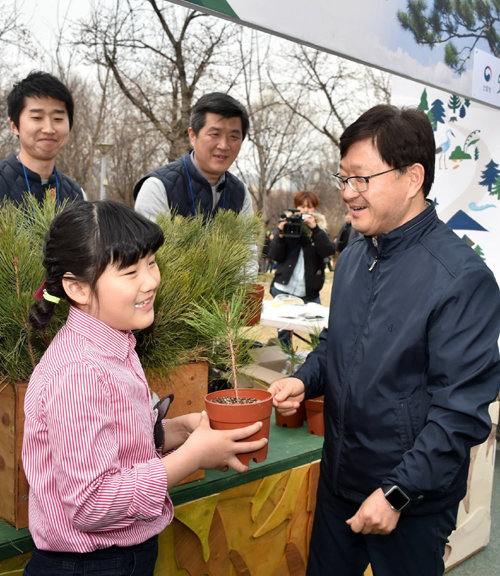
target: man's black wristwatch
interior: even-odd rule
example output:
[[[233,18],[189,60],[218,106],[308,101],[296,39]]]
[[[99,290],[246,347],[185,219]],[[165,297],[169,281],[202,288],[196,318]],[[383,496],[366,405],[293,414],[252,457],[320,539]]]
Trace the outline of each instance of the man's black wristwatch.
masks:
[[[407,495],[399,486],[395,485],[383,485],[382,488],[386,499],[393,509],[400,512],[406,508],[410,502],[410,499]]]

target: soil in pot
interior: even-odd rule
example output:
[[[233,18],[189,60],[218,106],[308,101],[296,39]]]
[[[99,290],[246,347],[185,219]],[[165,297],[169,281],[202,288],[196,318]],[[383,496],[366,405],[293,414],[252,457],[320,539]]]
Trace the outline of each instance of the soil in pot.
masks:
[[[206,395],[205,402],[206,409],[212,428],[222,430],[234,429],[247,426],[257,421],[262,421],[263,427],[256,433],[243,441],[252,441],[264,437],[269,438],[270,421],[272,410],[272,395],[266,390],[254,388],[245,388],[237,390],[241,403],[233,403],[236,399],[234,390],[219,390]],[[242,453],[237,456],[243,464],[248,465],[252,459],[256,462],[261,462],[266,459],[268,450],[268,444],[256,452]],[[225,397],[221,403],[220,399]]]
[[[305,405],[308,432],[315,435],[324,436],[324,396],[306,400]]]

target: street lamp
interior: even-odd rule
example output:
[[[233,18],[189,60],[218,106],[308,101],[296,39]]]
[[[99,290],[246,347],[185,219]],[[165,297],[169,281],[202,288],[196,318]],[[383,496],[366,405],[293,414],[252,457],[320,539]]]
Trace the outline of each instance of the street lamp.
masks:
[[[107,154],[114,144],[108,143],[101,143],[96,145],[101,154],[101,167],[100,190],[100,199],[105,201],[106,195],[106,186],[108,185],[107,174]]]

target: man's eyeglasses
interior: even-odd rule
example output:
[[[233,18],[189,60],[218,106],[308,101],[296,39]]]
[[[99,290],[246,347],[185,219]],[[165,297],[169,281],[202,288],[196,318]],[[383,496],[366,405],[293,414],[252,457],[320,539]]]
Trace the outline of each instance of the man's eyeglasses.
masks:
[[[347,183],[353,191],[358,193],[362,193],[367,191],[369,186],[369,182],[372,178],[397,170],[401,170],[408,166],[403,166],[401,167],[396,167],[385,171],[370,175],[366,176],[353,176],[346,178],[341,177],[338,173],[333,175],[334,184],[339,191],[344,191]]]

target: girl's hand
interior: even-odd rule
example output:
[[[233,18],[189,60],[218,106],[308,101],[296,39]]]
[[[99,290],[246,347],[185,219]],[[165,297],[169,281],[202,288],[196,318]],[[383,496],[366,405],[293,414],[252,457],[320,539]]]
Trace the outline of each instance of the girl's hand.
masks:
[[[166,469],[169,487],[175,486],[187,476],[199,469],[223,469],[231,468],[237,472],[244,472],[248,470],[248,466],[242,464],[236,454],[258,450],[265,446],[267,439],[263,438],[259,440],[243,442],[243,440],[259,431],[263,423],[258,422],[246,427],[232,430],[215,430],[211,428],[206,412],[202,412],[198,425],[183,444],[178,449],[164,457],[162,461]]]
[[[209,419],[206,412],[202,412],[200,423],[187,442],[192,453],[199,458],[199,468],[210,469],[223,469],[228,467],[238,472],[248,471],[248,466],[243,465],[235,455],[260,449],[267,443],[267,439],[244,442],[241,441],[256,433],[262,428],[262,422],[258,422],[246,427],[230,430],[215,430],[210,427]]]
[[[182,415],[165,421],[164,430],[164,438],[163,453],[166,453],[182,445],[193,431],[200,424],[201,413],[189,413],[191,414]]]

